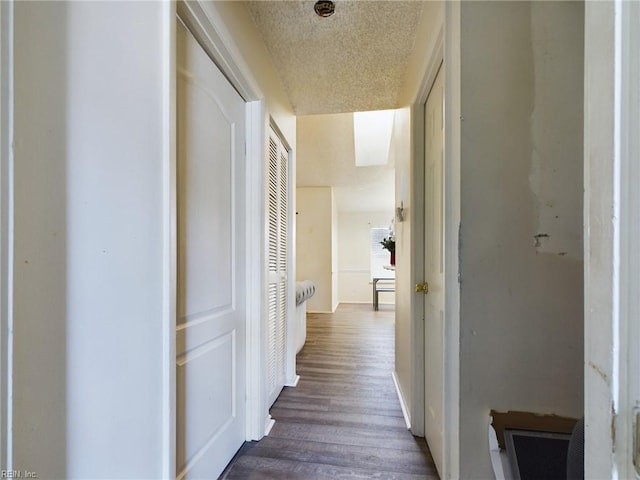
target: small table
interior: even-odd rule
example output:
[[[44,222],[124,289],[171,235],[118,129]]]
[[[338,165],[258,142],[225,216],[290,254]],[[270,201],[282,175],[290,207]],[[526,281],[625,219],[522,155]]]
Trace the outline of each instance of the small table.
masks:
[[[395,292],[395,285],[387,284],[381,285],[383,286],[378,287],[378,281],[382,280],[393,281],[395,280],[395,278],[385,277],[375,277],[372,279],[373,291],[373,305],[374,311],[379,311],[379,296],[378,296],[380,292]]]

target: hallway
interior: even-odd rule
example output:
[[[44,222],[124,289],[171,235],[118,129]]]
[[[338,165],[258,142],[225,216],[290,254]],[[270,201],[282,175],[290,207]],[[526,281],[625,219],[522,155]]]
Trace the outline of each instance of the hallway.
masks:
[[[308,314],[307,342],[297,357],[298,369],[301,378],[297,387],[284,389],[270,411],[276,422],[270,434],[259,442],[245,444],[223,476],[224,480],[285,478],[290,479],[419,479],[438,479],[425,439],[413,437],[406,427],[391,375],[394,365],[394,313],[390,306],[382,305],[380,311],[374,313],[370,305],[341,304],[334,314]]]

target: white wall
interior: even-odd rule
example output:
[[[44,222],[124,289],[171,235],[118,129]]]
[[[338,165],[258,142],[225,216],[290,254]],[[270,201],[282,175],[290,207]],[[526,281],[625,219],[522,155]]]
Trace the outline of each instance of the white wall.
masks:
[[[173,133],[171,129],[172,31],[175,21],[175,6],[167,2],[16,2],[13,45],[15,56],[15,87],[13,211],[3,202],[3,234],[9,213],[14,216],[13,228],[7,236],[15,247],[12,260],[13,344],[12,451],[11,468],[34,471],[42,478],[160,478],[172,475],[170,391],[171,348],[170,247],[170,168],[173,151]],[[266,104],[264,126],[272,116],[291,145],[296,146],[295,117],[245,6],[232,2],[206,3],[208,13],[227,24],[224,39],[243,60]],[[11,161],[3,156],[3,173]]]
[[[339,228],[337,203],[332,189],[331,202],[331,249],[332,253],[331,264],[331,311],[335,311],[339,303],[338,296],[338,290],[339,286],[338,279],[338,263],[339,253],[338,248]]]
[[[296,191],[297,201],[296,251],[297,251],[296,280],[312,280],[316,288],[314,296],[307,301],[307,312],[333,312],[337,303],[334,297],[335,285],[334,257],[336,253],[333,248],[335,227],[333,193],[331,187],[298,187]]]
[[[413,392],[421,390],[420,385],[416,385],[412,374],[416,363],[416,357],[421,355],[414,344],[415,334],[415,319],[412,287],[415,283],[416,260],[411,256],[412,248],[412,226],[416,220],[414,205],[412,200],[413,190],[411,183],[413,173],[411,151],[411,110],[409,107],[397,110],[391,144],[391,155],[395,157],[396,167],[396,205],[402,203],[406,214],[404,222],[396,222],[396,251],[395,334],[395,374],[411,422],[412,432],[416,435],[424,435],[422,421],[414,415],[413,409],[417,404]]]
[[[581,230],[583,166],[582,162],[583,4],[576,2],[466,2],[461,7],[461,164],[460,280],[461,284],[460,379],[460,478],[491,478],[487,439],[490,409],[513,410],[578,417],[583,414],[583,272]]]
[[[173,18],[167,3],[46,3],[16,2],[14,31],[15,63],[13,279],[13,451],[12,468],[34,471],[42,478],[160,478],[162,471],[164,429],[163,362],[164,227],[166,219],[163,214],[164,174],[170,150],[169,130],[165,129],[168,43]]]
[[[342,303],[361,303],[372,304],[372,296],[370,250],[370,228],[388,228],[390,221],[393,217],[393,212],[390,210],[386,212],[339,212],[338,216],[339,222],[338,233],[338,283],[339,287],[338,300]],[[394,304],[395,293],[379,293],[380,303]]]
[[[414,158],[413,132],[415,112],[421,110],[422,106],[413,104],[420,94],[424,77],[437,54],[438,35],[444,24],[444,2],[426,2],[418,25],[414,52],[411,55],[400,97],[401,108],[396,113],[390,152],[396,167],[395,206],[398,207],[402,204],[405,210],[405,221],[396,223],[396,316],[395,349],[396,353],[395,372],[401,392],[411,419],[412,432],[419,435],[423,435],[423,424],[420,401],[421,396],[424,391],[423,385],[415,382],[412,373],[415,369],[424,368],[420,347],[417,343],[423,338],[422,321],[417,315],[413,288],[415,283],[424,281],[421,276],[420,259],[410,256],[415,249],[423,247],[415,244],[415,238],[421,234],[415,227],[415,222],[421,222],[422,215],[420,207],[422,200],[416,197],[414,186],[414,176],[420,174],[415,169],[415,163],[423,160]]]

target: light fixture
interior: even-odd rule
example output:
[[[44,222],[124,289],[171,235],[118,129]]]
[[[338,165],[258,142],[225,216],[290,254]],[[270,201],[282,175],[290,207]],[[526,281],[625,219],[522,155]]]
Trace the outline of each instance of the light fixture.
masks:
[[[314,4],[314,9],[317,15],[321,17],[328,17],[334,14],[335,10],[335,5],[333,1],[329,0],[319,0]]]
[[[396,218],[398,222],[403,222],[405,218],[405,213],[403,203],[403,201],[401,201],[401,203],[400,207],[396,207],[396,214],[395,218]]]

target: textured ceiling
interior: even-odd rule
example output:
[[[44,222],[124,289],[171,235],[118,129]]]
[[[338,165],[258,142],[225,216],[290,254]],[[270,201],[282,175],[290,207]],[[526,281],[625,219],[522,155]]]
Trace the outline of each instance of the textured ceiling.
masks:
[[[313,8],[315,1],[250,1],[247,5],[279,73],[294,110],[298,115],[362,111],[397,108],[399,94],[408,59],[413,47],[416,27],[424,2],[412,1],[353,1],[336,0],[335,14],[327,18],[317,17]]]

